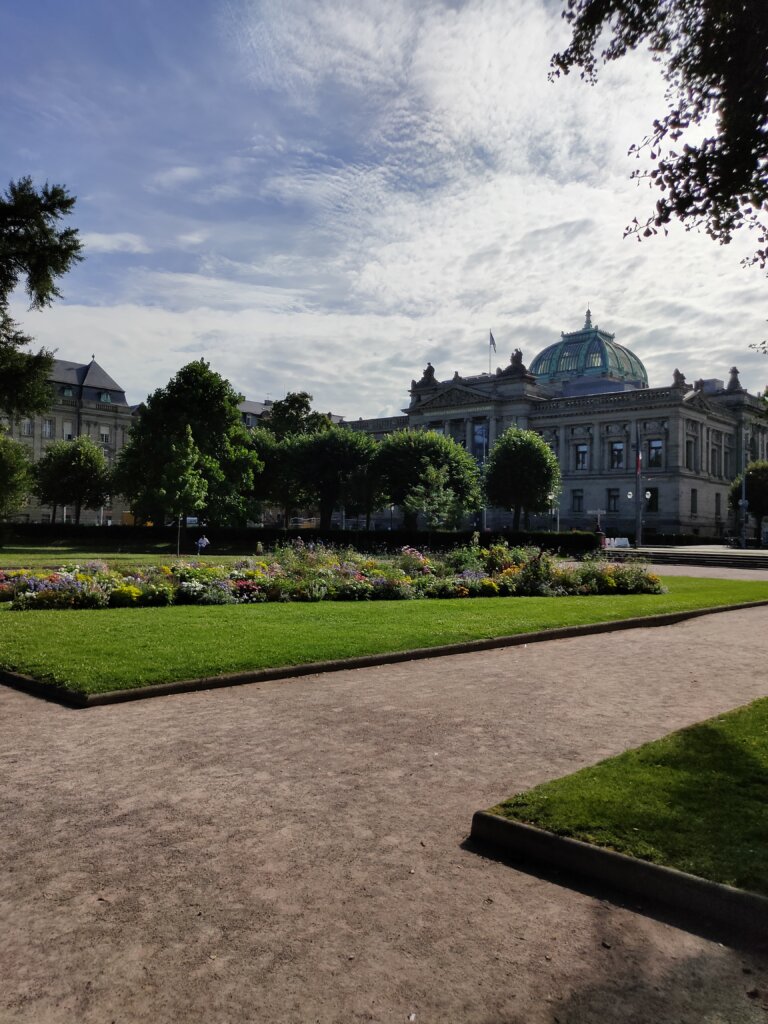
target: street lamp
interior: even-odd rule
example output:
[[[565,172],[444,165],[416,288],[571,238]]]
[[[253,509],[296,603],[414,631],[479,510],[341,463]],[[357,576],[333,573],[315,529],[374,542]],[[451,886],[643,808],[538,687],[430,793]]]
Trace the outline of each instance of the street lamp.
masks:
[[[548,500],[550,504],[550,514],[556,517],[556,532],[560,533],[560,508],[558,499],[558,495],[554,492],[550,492],[548,495]]]
[[[746,496],[746,477],[748,462],[747,431],[745,430],[743,434],[743,446],[742,461],[743,465],[741,487],[741,498],[738,503],[741,511],[740,547],[745,550],[747,546],[747,530],[748,504]]]

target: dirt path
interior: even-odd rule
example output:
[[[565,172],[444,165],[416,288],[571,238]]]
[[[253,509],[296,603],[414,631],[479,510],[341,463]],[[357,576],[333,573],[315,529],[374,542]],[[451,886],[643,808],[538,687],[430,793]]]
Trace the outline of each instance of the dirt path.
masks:
[[[716,1024],[768,1021],[768,955],[739,951],[642,913],[487,859],[464,847],[473,809],[766,693],[767,613],[763,608],[706,617],[677,625],[162,699],[73,712],[0,687],[0,1022],[32,1024],[241,1024],[245,1022],[470,1022],[478,1024]]]

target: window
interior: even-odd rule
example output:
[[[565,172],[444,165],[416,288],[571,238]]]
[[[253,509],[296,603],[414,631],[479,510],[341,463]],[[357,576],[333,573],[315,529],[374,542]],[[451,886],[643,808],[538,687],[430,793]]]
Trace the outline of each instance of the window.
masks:
[[[73,397],[73,391],[72,387],[66,386],[62,388],[62,395],[65,397]]]
[[[42,430],[42,438],[53,438],[55,435],[55,421],[51,419],[43,419]]]
[[[620,494],[619,489],[607,489],[607,496],[606,509],[608,513],[615,513],[619,511],[619,498]]]
[[[588,469],[589,459],[589,446],[586,444],[577,444],[575,447],[575,469],[578,471]]]
[[[73,440],[73,426],[72,421],[64,421],[62,431],[64,440]]]
[[[584,500],[584,492],[580,489],[571,490],[571,510],[575,513],[581,513],[585,510],[583,506]]]
[[[100,433],[99,435],[101,444],[109,444],[110,440],[110,431],[108,425],[100,425]]]
[[[487,419],[480,421],[475,421],[472,426],[472,453],[475,458],[479,460],[485,460],[488,450],[488,440],[489,436]]]
[[[623,442],[612,442],[610,452],[610,469],[624,469],[624,461],[625,447]]]
[[[715,494],[715,516],[716,520],[720,520],[722,516],[721,503],[721,495],[719,492]]]
[[[648,443],[647,465],[649,469],[661,469],[663,466],[663,441],[659,439],[651,439]]]
[[[690,494],[690,513],[693,515],[697,514],[698,510],[698,492],[696,488],[692,488]]]
[[[112,400],[111,396],[109,392],[102,392],[99,396],[99,402],[104,403],[110,404]]]
[[[654,513],[659,511],[659,497],[658,488],[648,488],[646,493],[649,495],[646,500],[646,511],[650,513]]]
[[[21,434],[24,436],[33,436],[33,424],[32,420],[28,418],[21,419]]]
[[[695,470],[695,459],[696,445],[695,438],[686,438],[685,457],[685,467],[689,470]]]

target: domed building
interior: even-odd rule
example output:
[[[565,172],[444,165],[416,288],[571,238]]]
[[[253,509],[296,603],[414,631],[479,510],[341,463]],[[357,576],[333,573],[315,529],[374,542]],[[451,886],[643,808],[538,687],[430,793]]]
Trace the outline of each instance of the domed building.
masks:
[[[529,366],[539,385],[552,385],[562,395],[592,394],[648,388],[647,372],[640,359],[628,349],[615,342],[615,336],[592,326],[591,311],[587,308],[584,327],[578,331],[561,334],[560,341],[549,346],[537,355]]]
[[[737,530],[727,501],[730,483],[749,459],[768,459],[768,422],[763,401],[741,387],[735,366],[729,370],[728,380],[699,380],[691,385],[677,368],[669,385],[651,388],[641,359],[593,323],[588,309],[582,329],[566,333],[536,355],[527,368],[520,350],[513,352],[508,365],[490,373],[440,379],[431,363],[411,385],[409,405],[400,417],[353,422],[348,425],[379,437],[398,429],[435,430],[453,438],[482,462],[498,436],[510,426],[535,430],[547,440],[560,461],[562,486],[556,511],[561,529],[602,527],[609,536],[634,538],[638,521],[645,540],[670,533],[720,537]],[[486,526],[494,530],[510,525],[511,517],[505,510],[486,511]],[[550,528],[551,517],[532,517],[532,527]]]

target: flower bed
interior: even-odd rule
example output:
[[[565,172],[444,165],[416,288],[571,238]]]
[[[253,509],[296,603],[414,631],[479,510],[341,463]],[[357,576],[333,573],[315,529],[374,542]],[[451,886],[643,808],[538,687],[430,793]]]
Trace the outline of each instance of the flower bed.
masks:
[[[559,596],[600,594],[655,594],[663,591],[659,578],[637,564],[616,564],[598,560],[568,566],[536,548],[511,548],[501,543],[485,549],[475,545],[459,548],[438,559],[407,546],[396,558],[373,558],[352,550],[306,545],[298,541],[266,555],[243,559],[232,568],[203,562],[184,562],[118,571],[99,561],[61,567],[57,572],[0,571],[0,601],[9,601],[12,610],[99,608],[140,606],[250,604],[281,601],[351,601],[512,596]]]

